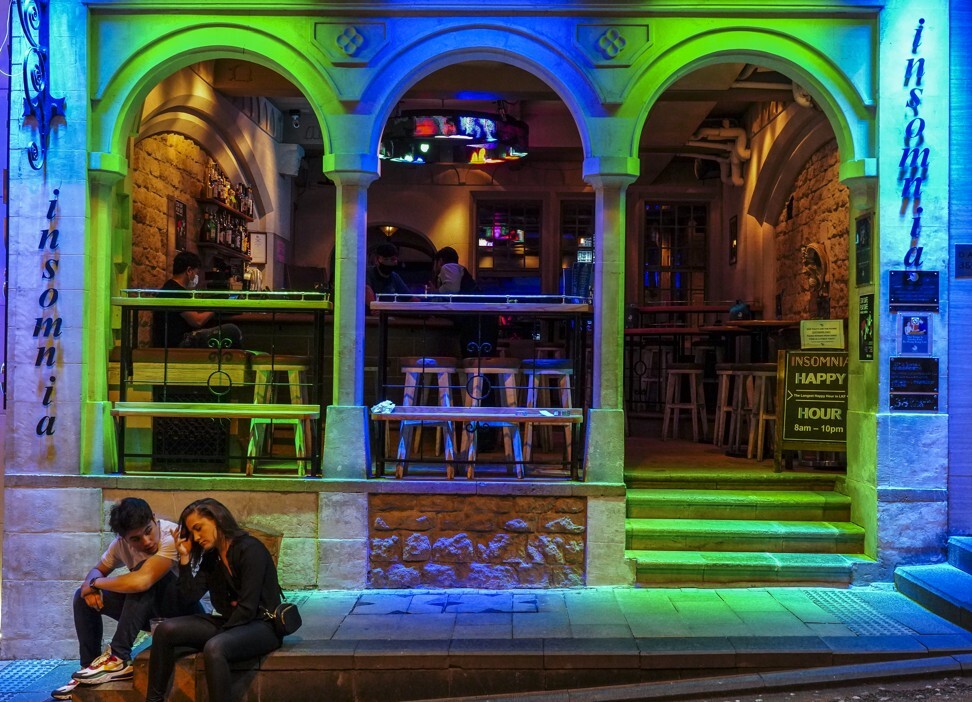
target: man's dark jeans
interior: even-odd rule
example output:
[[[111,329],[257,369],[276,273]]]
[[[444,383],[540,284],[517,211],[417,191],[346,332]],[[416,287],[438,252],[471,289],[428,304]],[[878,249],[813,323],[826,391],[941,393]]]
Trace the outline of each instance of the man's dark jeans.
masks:
[[[149,630],[151,618],[179,616],[203,611],[199,603],[183,604],[179,602],[177,577],[170,571],[148,590],[138,593],[123,594],[102,590],[103,608],[100,612],[89,607],[81,596],[80,587],[75,593],[73,605],[75,626],[79,643],[80,662],[82,667],[86,667],[102,653],[101,646],[103,635],[103,615],[119,621],[111,643],[113,654],[124,660],[130,660],[132,647],[139,631]]]

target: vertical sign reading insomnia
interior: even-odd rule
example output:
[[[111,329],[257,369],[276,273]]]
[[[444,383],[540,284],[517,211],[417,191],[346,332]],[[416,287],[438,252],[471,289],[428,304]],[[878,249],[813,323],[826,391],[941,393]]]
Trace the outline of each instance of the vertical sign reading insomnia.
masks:
[[[920,115],[926,71],[925,58],[918,55],[922,44],[925,27],[925,19],[920,17],[912,39],[911,54],[905,64],[903,84],[909,92],[905,106],[911,117],[905,126],[903,138],[904,145],[899,165],[898,180],[901,184],[901,201],[900,212],[903,217],[911,213],[910,244],[903,261],[906,268],[919,269],[923,264],[921,238],[923,208],[921,204],[921,188],[929,174],[930,148],[924,145],[926,122]]]
[[[41,280],[44,287],[38,298],[38,315],[35,319],[32,336],[38,343],[34,366],[42,376],[40,382],[45,386],[41,402],[40,416],[35,427],[37,437],[54,436],[56,418],[54,402],[55,398],[56,368],[60,346],[62,319],[57,312],[59,293],[55,279],[59,268],[59,231],[57,227],[59,190],[54,188],[45,217],[47,227],[41,231],[37,250],[42,251]]]

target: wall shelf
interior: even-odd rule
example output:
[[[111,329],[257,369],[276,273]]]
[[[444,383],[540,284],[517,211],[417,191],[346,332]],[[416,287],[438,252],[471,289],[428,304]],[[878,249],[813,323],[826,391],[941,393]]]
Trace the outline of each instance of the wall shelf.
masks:
[[[236,249],[220,244],[212,242],[208,242],[198,241],[197,248],[204,250],[208,250],[219,256],[250,262],[252,258]]]
[[[214,206],[218,209],[221,209],[249,223],[253,222],[255,219],[227,205],[222,201],[211,198],[197,198],[197,202],[201,205]]]

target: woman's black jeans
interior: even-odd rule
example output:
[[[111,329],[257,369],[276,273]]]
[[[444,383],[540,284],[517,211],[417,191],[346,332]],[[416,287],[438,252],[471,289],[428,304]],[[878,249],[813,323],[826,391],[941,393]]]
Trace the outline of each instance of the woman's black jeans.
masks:
[[[281,641],[274,631],[271,623],[259,620],[224,630],[220,627],[223,620],[207,615],[193,615],[169,619],[159,624],[153,636],[151,648],[146,702],[163,702],[175,664],[177,647],[186,647],[203,652],[208,693],[210,702],[231,702],[231,678],[230,663],[255,658],[268,654],[280,647]]]

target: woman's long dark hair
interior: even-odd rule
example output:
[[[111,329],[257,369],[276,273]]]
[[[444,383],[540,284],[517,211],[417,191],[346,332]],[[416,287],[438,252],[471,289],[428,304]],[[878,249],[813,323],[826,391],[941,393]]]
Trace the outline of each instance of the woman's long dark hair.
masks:
[[[237,522],[231,512],[220,502],[211,498],[204,498],[190,503],[183,511],[180,517],[179,522],[181,533],[185,536],[191,538],[186,522],[187,518],[193,514],[209,518],[215,523],[218,537],[228,542],[243,534],[247,533]],[[191,543],[191,562],[197,563],[202,556],[203,551],[200,545],[194,539]]]

